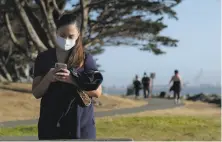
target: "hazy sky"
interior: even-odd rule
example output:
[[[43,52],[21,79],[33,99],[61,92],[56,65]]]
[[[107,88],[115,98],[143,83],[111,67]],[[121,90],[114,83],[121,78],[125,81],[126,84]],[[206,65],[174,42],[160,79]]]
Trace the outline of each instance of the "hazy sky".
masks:
[[[105,71],[104,73],[104,85],[110,86],[115,84],[117,86],[128,85],[136,73],[141,77],[145,70],[147,73],[156,72],[156,77],[155,84],[167,84],[175,69],[179,69],[184,82],[188,82],[191,84],[207,83],[205,84],[219,84],[220,82],[221,67],[220,58],[220,26],[221,22],[220,18],[220,0],[184,0],[176,9],[179,19],[178,21],[172,20],[166,20],[168,27],[162,34],[168,35],[175,38],[179,39],[180,41],[177,48],[166,48],[167,54],[159,56],[155,56],[149,52],[144,52],[132,47],[112,47],[106,48],[104,54],[98,56],[98,62]]]
[[[94,57],[100,59],[96,62],[100,63],[102,69],[105,70],[104,74],[104,86],[110,86],[114,85],[119,86],[130,84],[136,73],[141,77],[144,71],[148,73],[155,72],[156,76],[155,84],[159,84],[163,85],[167,84],[175,69],[179,70],[184,82],[188,82],[191,84],[197,84],[201,83],[208,84],[219,84],[221,79],[221,69],[220,56],[221,52],[220,47],[220,26],[221,22],[220,18],[220,0],[184,0],[176,9],[179,19],[178,21],[174,20],[165,20],[168,27],[162,34],[181,40],[180,41],[177,48],[165,48],[168,54],[157,56],[154,55],[149,52],[144,52],[132,47],[105,47],[106,51],[101,55]]]

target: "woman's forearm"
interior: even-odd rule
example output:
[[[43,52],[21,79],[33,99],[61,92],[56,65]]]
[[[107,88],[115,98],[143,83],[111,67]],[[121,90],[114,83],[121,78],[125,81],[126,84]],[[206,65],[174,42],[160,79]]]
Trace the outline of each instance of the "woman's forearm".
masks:
[[[51,82],[48,80],[47,75],[43,77],[39,82],[40,83],[38,83],[34,86],[32,90],[33,94],[37,100],[38,99],[41,98],[45,93],[47,90]],[[34,82],[33,83],[34,85]]]
[[[102,89],[101,85],[100,85],[97,90],[90,91],[86,91],[87,94],[91,97],[96,97],[96,98],[100,97],[102,93]]]

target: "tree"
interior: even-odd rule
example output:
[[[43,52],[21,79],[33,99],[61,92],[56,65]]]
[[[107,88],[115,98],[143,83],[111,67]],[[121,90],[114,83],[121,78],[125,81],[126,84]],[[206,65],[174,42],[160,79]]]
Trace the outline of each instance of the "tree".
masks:
[[[8,29],[7,35],[0,38],[7,40],[9,36],[13,44],[12,46],[11,42],[6,43],[7,51],[4,56],[4,57],[10,53],[19,57],[23,61],[23,65],[27,64],[35,59],[37,53],[48,49],[58,47],[56,40],[56,28],[55,21],[63,14],[70,13],[78,15],[81,26],[81,32],[84,38],[83,37],[84,46],[93,54],[101,54],[104,50],[103,46],[116,45],[131,45],[137,47],[141,50],[146,50],[151,51],[155,54],[160,54],[164,53],[160,48],[163,46],[177,46],[178,40],[165,36],[160,35],[160,32],[168,26],[163,23],[163,19],[167,16],[174,19],[177,19],[176,12],[172,9],[179,4],[183,0],[104,0],[81,0],[69,10],[65,9],[66,3],[71,0],[0,0],[0,11],[1,19],[4,19],[2,23],[2,30]],[[17,65],[22,64],[17,61],[12,61],[18,58],[10,56],[8,60],[12,64],[16,62]],[[2,76],[8,80],[14,80],[9,77],[0,69]],[[6,65],[6,63],[0,60],[0,63]],[[3,48],[4,47],[0,47],[2,52]]]

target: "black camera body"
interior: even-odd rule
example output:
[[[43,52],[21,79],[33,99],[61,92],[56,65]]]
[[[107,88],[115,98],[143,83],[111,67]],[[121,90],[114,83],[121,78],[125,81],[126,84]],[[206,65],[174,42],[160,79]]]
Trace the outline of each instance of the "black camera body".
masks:
[[[71,70],[71,73],[78,86],[84,91],[92,91],[97,89],[101,84],[103,80],[103,76],[102,75],[99,71],[95,70],[92,70],[84,71],[80,73],[74,70]]]

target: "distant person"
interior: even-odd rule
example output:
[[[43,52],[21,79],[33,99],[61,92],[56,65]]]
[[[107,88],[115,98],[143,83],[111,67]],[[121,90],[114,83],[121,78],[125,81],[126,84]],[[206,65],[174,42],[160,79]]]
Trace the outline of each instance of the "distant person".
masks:
[[[141,81],[140,83],[139,78],[137,74],[133,83],[135,92],[135,96],[136,94],[135,98],[138,98],[140,89],[141,89]]]
[[[182,81],[180,75],[179,76],[179,71],[177,70],[174,71],[174,77],[173,75],[169,83],[170,85],[172,81],[173,83],[173,85],[171,86],[169,91],[171,92],[172,90],[174,92],[174,96],[175,102],[176,104],[180,103],[180,93],[182,85]]]
[[[150,93],[150,79],[147,75],[145,71],[143,78],[142,79],[143,89],[144,95],[144,99],[145,98],[149,97]]]

